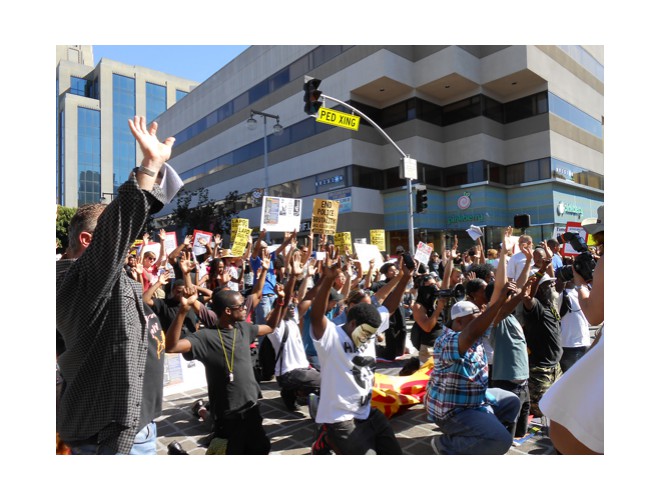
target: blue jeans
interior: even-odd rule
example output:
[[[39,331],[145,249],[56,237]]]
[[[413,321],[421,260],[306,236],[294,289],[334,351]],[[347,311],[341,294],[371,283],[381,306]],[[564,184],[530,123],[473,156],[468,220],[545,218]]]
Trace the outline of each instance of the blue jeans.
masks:
[[[156,423],[152,421],[139,431],[135,438],[133,446],[128,454],[132,455],[156,455],[157,441],[157,432]],[[108,446],[91,443],[82,445],[70,447],[71,455],[114,455]]]
[[[520,409],[521,403],[517,395],[511,392],[496,388],[489,388],[488,393],[496,400],[493,404],[476,409],[467,409],[456,412],[444,419],[434,419],[443,434],[439,438],[439,449],[442,454],[466,454],[470,455],[505,454],[511,447],[513,440],[513,432]]]
[[[266,318],[271,310],[273,304],[277,297],[276,293],[271,295],[272,296],[263,295],[259,303],[255,308],[254,319],[254,324],[261,325],[266,324]]]

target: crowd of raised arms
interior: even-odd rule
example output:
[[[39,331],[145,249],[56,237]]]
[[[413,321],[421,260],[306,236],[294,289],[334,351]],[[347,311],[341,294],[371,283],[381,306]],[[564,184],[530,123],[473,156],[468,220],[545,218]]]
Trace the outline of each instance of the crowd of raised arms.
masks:
[[[192,235],[171,251],[166,251],[167,232],[162,228],[155,238],[143,229],[150,214],[156,213],[176,195],[162,178],[179,179],[168,163],[174,138],[158,141],[156,123],[148,129],[142,116],[128,121],[144,157],[110,204],[81,206],[70,223],[68,248],[57,264],[58,450],[73,454],[156,454],[157,419],[162,411],[164,353],[179,353],[204,365],[209,399],[195,402],[194,416],[208,420],[212,428],[207,454],[269,454],[272,441],[263,428],[259,402],[261,382],[275,376],[284,408],[293,412],[307,404],[318,433],[310,444],[311,454],[399,454],[403,453],[387,417],[370,403],[378,360],[408,359],[398,375],[429,374],[424,401],[427,418],[441,430],[430,444],[437,454],[505,454],[515,439],[527,435],[529,418],[547,416],[554,445],[558,453],[603,453],[602,381],[604,241],[602,206],[597,223],[584,226],[598,243],[588,250],[592,274],[581,273],[570,258],[562,258],[555,238],[535,244],[528,234],[514,239],[511,228],[504,228],[495,248],[485,250],[479,237],[470,248],[460,250],[457,235],[422,264],[399,246],[377,263],[335,246],[331,236],[284,233],[280,243],[269,245],[265,229],[236,256],[219,234],[199,241],[195,253]],[[586,435],[568,424],[590,418]],[[262,353],[270,345],[276,357],[269,368]],[[159,252],[144,250],[157,238]],[[594,343],[590,327],[600,326]],[[592,398],[585,403],[585,386]]]

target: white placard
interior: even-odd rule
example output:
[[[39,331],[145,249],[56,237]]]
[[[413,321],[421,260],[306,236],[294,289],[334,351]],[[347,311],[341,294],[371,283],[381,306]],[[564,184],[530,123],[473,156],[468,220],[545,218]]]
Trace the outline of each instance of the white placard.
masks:
[[[377,270],[383,265],[383,258],[381,253],[376,245],[356,243],[354,243],[353,246],[358,259],[361,264],[363,272],[366,272],[369,268],[369,261],[374,258],[374,269]]]
[[[301,219],[302,199],[297,199],[285,198],[265,196],[262,203],[261,222],[260,229],[275,232],[290,232],[294,230],[299,230]]]
[[[430,258],[433,248],[429,245],[422,242],[419,242],[417,246],[416,251],[414,257],[417,261],[426,266]]]

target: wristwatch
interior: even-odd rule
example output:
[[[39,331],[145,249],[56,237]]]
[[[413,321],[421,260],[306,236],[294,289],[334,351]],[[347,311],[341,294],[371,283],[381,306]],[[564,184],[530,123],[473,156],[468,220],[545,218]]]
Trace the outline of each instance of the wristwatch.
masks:
[[[158,172],[150,170],[141,165],[138,168],[137,166],[137,171],[141,172],[149,176],[154,177],[156,176]]]

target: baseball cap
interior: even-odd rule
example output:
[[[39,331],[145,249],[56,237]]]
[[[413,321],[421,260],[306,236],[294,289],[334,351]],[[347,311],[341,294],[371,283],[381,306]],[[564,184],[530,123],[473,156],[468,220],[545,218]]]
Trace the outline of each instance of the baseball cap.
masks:
[[[452,320],[463,317],[468,315],[480,313],[480,309],[472,302],[467,300],[463,300],[456,303],[452,306],[450,316]]]

